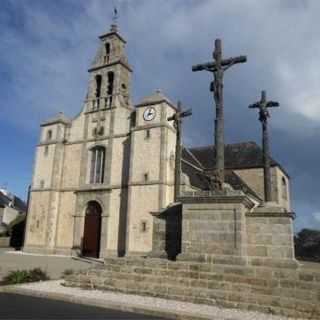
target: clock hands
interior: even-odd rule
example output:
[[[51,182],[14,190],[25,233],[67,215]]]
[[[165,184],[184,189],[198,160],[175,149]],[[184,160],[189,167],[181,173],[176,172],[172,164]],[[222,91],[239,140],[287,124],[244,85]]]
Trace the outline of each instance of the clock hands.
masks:
[[[154,108],[150,107],[148,108],[146,108],[144,114],[144,118],[146,121],[150,121],[151,120],[155,117],[156,111]]]

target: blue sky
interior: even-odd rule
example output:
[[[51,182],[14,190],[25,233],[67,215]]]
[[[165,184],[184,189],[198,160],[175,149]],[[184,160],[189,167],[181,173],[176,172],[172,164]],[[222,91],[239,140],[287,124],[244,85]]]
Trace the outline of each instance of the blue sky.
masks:
[[[31,180],[34,149],[38,139],[40,122],[61,110],[71,117],[80,111],[85,96],[88,76],[87,71],[98,45],[98,36],[109,30],[114,4],[118,7],[120,32],[127,40],[127,51],[130,64],[134,71],[131,86],[132,99],[134,103],[159,88],[173,101],[180,99],[186,107],[193,107],[193,116],[186,121],[184,127],[184,142],[190,146],[210,144],[213,140],[213,102],[208,89],[211,74],[191,72],[191,65],[211,60],[214,39],[222,37],[224,56],[248,55],[248,63],[234,67],[227,72],[225,79],[226,142],[255,141],[260,143],[260,125],[255,111],[247,109],[248,105],[258,100],[262,89],[266,90],[269,98],[280,102],[281,107],[273,110],[270,123],[272,154],[287,170],[291,178],[293,210],[297,213],[296,230],[305,227],[320,228],[320,172],[318,168],[320,161],[319,141],[320,131],[320,32],[318,26],[319,1],[277,0],[260,1],[248,0],[211,1],[201,0],[130,0],[124,1],[88,0],[2,0],[0,15],[1,38],[0,43],[0,94],[2,104],[0,110],[0,140],[2,148],[0,160],[0,186],[7,186],[9,190],[25,198],[27,186]]]

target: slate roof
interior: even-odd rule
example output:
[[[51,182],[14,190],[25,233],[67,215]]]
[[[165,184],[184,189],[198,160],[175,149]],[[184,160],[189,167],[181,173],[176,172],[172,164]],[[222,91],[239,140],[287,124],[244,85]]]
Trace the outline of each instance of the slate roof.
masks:
[[[182,172],[188,176],[191,185],[201,190],[207,190],[208,188],[208,182],[204,175],[202,171],[198,170],[194,167],[188,163],[184,161],[182,161],[181,164],[181,168]]]
[[[263,158],[262,149],[254,142],[246,142],[242,143],[231,144],[225,145],[225,169],[239,169],[250,168],[263,167]],[[201,163],[206,169],[210,169],[214,168],[214,149],[215,151],[213,144],[208,146],[191,148],[189,149],[192,153]],[[274,159],[270,158],[270,166],[280,166]]]
[[[262,156],[262,149],[254,142],[248,142],[244,143],[226,145],[225,154],[226,169],[225,172],[225,182],[231,185],[236,190],[241,190],[245,193],[250,195],[258,200],[262,199],[232,170],[237,169],[246,168],[263,167]],[[209,186],[208,175],[210,175],[210,169],[212,169],[214,165],[213,157],[214,147],[213,145],[204,147],[187,149],[186,147],[183,147],[182,152],[182,172],[186,174],[189,177],[191,185],[203,190],[208,190]],[[279,165],[275,160],[271,159],[271,165]]]
[[[0,191],[0,207],[5,207],[9,206],[10,203],[12,203],[13,208],[17,209],[19,211],[26,212],[27,206],[25,202],[23,201],[18,197],[13,195],[12,199]]]
[[[45,121],[41,123],[41,126],[43,126],[57,123],[70,124],[71,122],[71,121],[63,112],[59,112],[59,113]]]
[[[183,160],[187,161],[193,165],[201,169],[203,169],[203,167],[202,165],[196,157],[192,154],[188,148],[184,147],[182,147],[182,156],[181,154]]]
[[[20,211],[25,212],[27,211],[27,206],[25,202],[18,197],[14,196],[14,199],[13,204],[14,208],[15,208]]]
[[[191,185],[201,190],[209,190],[209,183],[208,176],[202,170],[198,170],[193,166],[188,163],[189,162],[182,161],[181,168],[183,173],[186,174],[189,178]],[[232,170],[225,170],[225,182],[229,184],[236,190],[242,190],[245,194],[249,194],[258,200],[262,200],[239,176]]]

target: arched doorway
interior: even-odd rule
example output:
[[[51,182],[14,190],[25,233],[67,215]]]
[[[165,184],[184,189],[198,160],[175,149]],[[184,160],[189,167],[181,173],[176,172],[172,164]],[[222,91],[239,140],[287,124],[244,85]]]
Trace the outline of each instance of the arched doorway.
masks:
[[[102,211],[101,207],[98,202],[94,201],[90,201],[87,205],[86,211],[85,212],[84,233],[83,237],[82,254],[84,256],[98,258],[99,256],[100,245],[101,227],[101,217]]]

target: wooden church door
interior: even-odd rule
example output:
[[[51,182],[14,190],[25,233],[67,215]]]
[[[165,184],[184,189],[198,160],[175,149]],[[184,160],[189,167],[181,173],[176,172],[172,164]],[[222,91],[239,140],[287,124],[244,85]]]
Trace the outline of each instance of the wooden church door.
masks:
[[[87,206],[85,216],[84,231],[82,251],[82,255],[84,256],[98,258],[99,256],[100,247],[101,225],[101,218],[102,210],[100,205],[95,201],[90,201]]]

